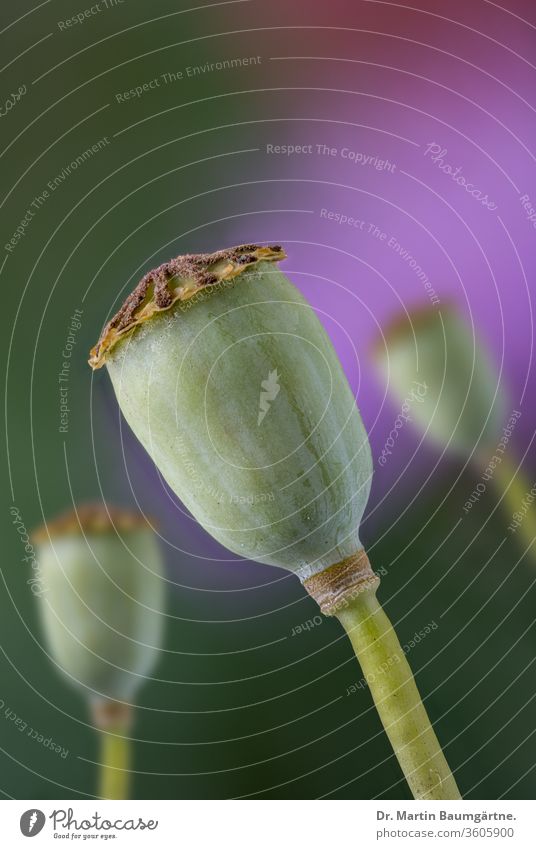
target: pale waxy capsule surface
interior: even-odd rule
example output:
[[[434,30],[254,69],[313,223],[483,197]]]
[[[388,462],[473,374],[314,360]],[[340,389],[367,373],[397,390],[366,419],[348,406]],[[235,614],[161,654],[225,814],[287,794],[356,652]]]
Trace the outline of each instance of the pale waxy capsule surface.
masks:
[[[124,417],[173,490],[205,529],[235,554],[298,572],[302,580],[361,551],[358,528],[369,495],[372,467],[368,439],[354,399],[331,342],[313,310],[275,263],[286,256],[281,249],[247,245],[214,254],[179,257],[146,276],[104,331],[89,363],[98,368],[105,361]]]
[[[428,307],[401,315],[388,326],[374,348],[373,355],[379,371],[389,390],[400,405],[407,404],[410,419],[437,445],[467,456],[480,444],[494,444],[504,415],[505,407],[497,373],[488,354],[465,321],[452,305],[437,307]]]
[[[108,699],[130,701],[155,664],[161,643],[163,627],[163,576],[162,561],[155,534],[142,518],[127,511],[86,504],[44,526],[34,534],[42,577],[43,591],[39,598],[40,615],[47,648],[60,669],[71,683],[79,687],[90,700]]]

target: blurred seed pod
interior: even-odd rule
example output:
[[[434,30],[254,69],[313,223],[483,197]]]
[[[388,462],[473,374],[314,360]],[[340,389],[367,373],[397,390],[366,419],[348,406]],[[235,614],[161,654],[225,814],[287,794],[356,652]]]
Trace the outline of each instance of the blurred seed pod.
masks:
[[[463,507],[465,514],[478,503],[487,489],[488,481],[495,488],[502,506],[509,518],[508,531],[519,534],[524,551],[536,560],[536,516],[531,504],[534,500],[533,487],[515,458],[514,450],[509,444],[512,431],[522,412],[512,409],[508,417],[507,399],[491,355],[452,304],[440,308],[428,306],[395,318],[377,341],[372,352],[378,371],[393,396],[424,435],[437,445],[470,460],[478,470],[480,479],[473,493],[469,494]]]
[[[389,324],[373,349],[374,361],[390,392],[401,406],[409,401],[409,416],[426,436],[439,446],[467,456],[480,446],[493,445],[504,418],[506,404],[491,356],[453,305],[430,306],[402,314]]]
[[[129,511],[91,504],[79,506],[34,532],[44,589],[39,598],[43,630],[50,653],[70,682],[82,690],[88,699],[130,701],[156,662],[162,638],[164,605],[161,555],[154,533],[143,518]]]

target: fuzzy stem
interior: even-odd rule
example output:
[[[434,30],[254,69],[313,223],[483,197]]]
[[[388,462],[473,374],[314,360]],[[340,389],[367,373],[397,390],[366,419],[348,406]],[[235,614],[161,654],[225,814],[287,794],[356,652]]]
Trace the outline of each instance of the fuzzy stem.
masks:
[[[492,479],[498,492],[502,498],[502,504],[507,513],[509,523],[515,523],[515,513],[519,514],[519,525],[515,529],[515,535],[520,538],[520,544],[529,549],[529,556],[536,561],[536,547],[532,547],[536,537],[536,511],[531,503],[523,514],[524,509],[523,500],[529,496],[534,502],[534,498],[530,493],[533,484],[529,482],[521,469],[516,468],[516,466],[507,456],[503,455],[502,460],[496,467]]]
[[[95,727],[98,732],[100,741],[99,776],[98,796],[105,799],[128,799],[130,788],[131,744],[128,736],[132,721],[132,711],[128,705],[103,699],[95,701],[92,707],[92,714]]]
[[[129,799],[130,774],[130,742],[118,732],[113,734],[102,730],[98,733],[100,737],[100,767],[98,796],[105,799]]]
[[[460,794],[422,702],[411,671],[391,623],[376,598],[376,586],[371,586],[364,589],[345,606],[334,612],[347,632],[368,684],[381,720],[415,799],[461,799]]]

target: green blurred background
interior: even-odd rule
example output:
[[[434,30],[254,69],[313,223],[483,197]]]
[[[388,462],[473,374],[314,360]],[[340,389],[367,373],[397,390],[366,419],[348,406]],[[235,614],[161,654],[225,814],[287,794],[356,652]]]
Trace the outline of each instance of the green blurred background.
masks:
[[[29,89],[2,122],[3,185],[12,190],[0,211],[1,229],[7,243],[33,199],[80,153],[104,137],[109,143],[66,178],[35,213],[24,236],[2,266],[4,300],[2,345],[7,367],[7,436],[0,634],[0,793],[11,798],[88,798],[95,793],[97,748],[83,699],[66,684],[46,656],[22,548],[8,511],[15,504],[29,529],[76,501],[95,498],[136,507],[159,516],[168,576],[166,644],[159,665],[140,693],[135,728],[134,795],[139,798],[376,798],[408,798],[408,792],[366,689],[347,692],[362,676],[338,622],[329,620],[294,637],[292,629],[317,615],[316,606],[293,577],[255,564],[236,563],[185,516],[121,421],[105,372],[92,374],[85,361],[104,321],[145,270],[173,255],[257,239],[282,242],[307,239],[309,199],[277,183],[279,164],[261,158],[256,150],[272,136],[263,119],[295,118],[314,102],[314,93],[288,93],[289,67],[274,62],[268,71],[268,56],[297,50],[297,31],[273,29],[281,21],[290,26],[328,20],[313,4],[208,4],[193,12],[183,3],[124,1],[62,32],[56,24],[85,8],[54,0],[12,25],[32,4],[4,4],[1,15],[7,45],[3,92]],[[462,792],[471,798],[532,798],[534,781],[534,566],[521,560],[517,538],[506,538],[490,494],[458,524],[460,509],[479,477],[444,458],[416,498],[434,458],[425,454],[366,523],[364,540],[375,568],[385,572],[380,595],[404,645],[431,622],[438,625],[409,652],[410,663]],[[261,63],[162,84],[125,103],[115,96],[167,73],[228,58],[261,55]],[[68,433],[59,432],[58,372],[73,310],[83,311],[70,373]],[[5,709],[69,751],[65,759],[19,730]],[[328,13],[342,24],[349,4],[335,3]],[[306,49],[319,50],[323,33],[311,32]],[[409,433],[398,445],[402,455],[413,447]],[[372,506],[383,496],[382,485],[375,483]]]

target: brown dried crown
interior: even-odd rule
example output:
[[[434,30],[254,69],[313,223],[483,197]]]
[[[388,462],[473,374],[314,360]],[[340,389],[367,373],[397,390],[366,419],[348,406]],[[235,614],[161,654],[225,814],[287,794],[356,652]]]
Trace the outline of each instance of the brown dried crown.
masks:
[[[54,519],[35,529],[32,533],[32,541],[37,543],[46,542],[51,538],[68,535],[77,534],[81,535],[99,533],[119,533],[140,528],[151,529],[147,519],[139,513],[126,509],[95,502],[80,505],[72,509],[67,510]]]
[[[102,367],[109,352],[120,339],[132,332],[134,328],[151,318],[155,314],[168,310],[178,301],[185,301],[201,290],[219,283],[229,281],[262,261],[280,261],[287,257],[281,246],[240,245],[235,247],[207,254],[190,254],[179,256],[149,272],[144,276],[116,314],[105,326],[97,343],[90,353],[89,363],[94,370]]]

